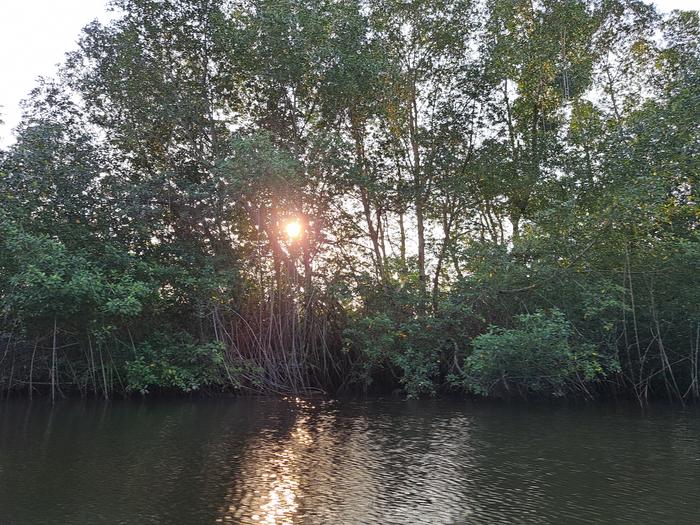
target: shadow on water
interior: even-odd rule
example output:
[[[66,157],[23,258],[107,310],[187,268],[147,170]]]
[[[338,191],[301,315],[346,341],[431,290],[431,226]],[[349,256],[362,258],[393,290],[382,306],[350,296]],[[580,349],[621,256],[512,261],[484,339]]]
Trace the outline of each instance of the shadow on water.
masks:
[[[635,407],[522,405],[442,401],[340,401],[242,398],[211,401],[99,402],[65,401],[53,408],[42,402],[9,401],[0,405],[0,525],[82,524],[177,524],[248,523],[279,524],[314,523],[697,523],[700,519],[700,412],[663,407],[642,413]]]

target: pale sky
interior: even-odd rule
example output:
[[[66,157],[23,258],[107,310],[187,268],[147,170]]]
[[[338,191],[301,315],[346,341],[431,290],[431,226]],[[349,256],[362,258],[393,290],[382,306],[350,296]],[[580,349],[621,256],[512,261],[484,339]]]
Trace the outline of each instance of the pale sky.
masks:
[[[107,0],[0,0],[0,120],[5,121],[0,127],[0,147],[9,145],[12,141],[11,129],[18,124],[20,116],[19,103],[35,85],[38,76],[52,76],[66,52],[74,49],[81,28],[94,19],[107,20],[109,16],[106,8]],[[700,0],[656,0],[655,4],[662,11],[677,9],[700,9]]]

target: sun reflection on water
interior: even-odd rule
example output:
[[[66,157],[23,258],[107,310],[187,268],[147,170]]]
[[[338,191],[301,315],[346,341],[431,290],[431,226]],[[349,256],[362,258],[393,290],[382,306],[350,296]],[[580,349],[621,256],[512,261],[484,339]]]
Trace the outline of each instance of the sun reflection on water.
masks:
[[[366,405],[339,407],[332,400],[287,398],[283,404],[265,405],[255,415],[259,425],[254,434],[246,436],[246,447],[237,450],[235,468],[229,472],[231,484],[219,509],[219,523],[289,525],[307,523],[346,523],[350,517],[353,523],[462,523],[485,505],[484,500],[472,497],[477,489],[469,478],[475,471],[477,455],[471,435],[469,418],[458,412],[432,419],[408,404],[390,405],[368,417]],[[534,494],[537,488],[530,484],[529,490]],[[400,515],[411,519],[397,520]]]
[[[293,403],[300,412],[286,437],[274,440],[270,437],[251,443],[248,458],[240,473],[240,478],[236,482],[227,499],[230,503],[223,511],[223,516],[216,521],[223,523],[229,522],[274,525],[292,525],[299,510],[299,504],[302,497],[300,491],[301,461],[303,449],[313,445],[314,439],[308,427],[310,417],[303,409],[315,408],[302,398],[286,398],[286,401]]]

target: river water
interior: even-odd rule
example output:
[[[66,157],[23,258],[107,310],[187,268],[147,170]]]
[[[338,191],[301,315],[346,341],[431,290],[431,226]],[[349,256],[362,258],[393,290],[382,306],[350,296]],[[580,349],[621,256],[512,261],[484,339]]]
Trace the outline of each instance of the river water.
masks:
[[[700,524],[700,411],[657,406],[643,412],[638,407],[537,405],[440,401],[340,401],[239,398],[222,400],[101,402],[62,401],[52,408],[45,402],[11,401],[0,403],[0,525],[198,524],[324,524],[557,523]]]

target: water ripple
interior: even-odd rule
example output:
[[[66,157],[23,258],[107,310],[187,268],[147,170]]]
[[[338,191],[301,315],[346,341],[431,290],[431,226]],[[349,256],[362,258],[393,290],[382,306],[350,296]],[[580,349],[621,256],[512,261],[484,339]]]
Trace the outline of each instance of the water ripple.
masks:
[[[285,525],[306,524],[654,523],[700,523],[700,418],[697,411],[662,410],[646,414],[630,408],[563,408],[440,402],[339,402],[291,398],[283,400],[242,399],[213,402],[178,402],[135,404],[64,403],[55,407],[17,403],[0,405],[0,525],[85,524],[208,524],[219,523]]]

